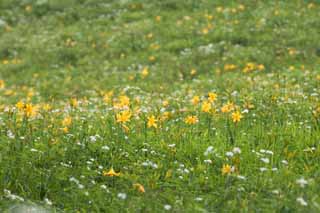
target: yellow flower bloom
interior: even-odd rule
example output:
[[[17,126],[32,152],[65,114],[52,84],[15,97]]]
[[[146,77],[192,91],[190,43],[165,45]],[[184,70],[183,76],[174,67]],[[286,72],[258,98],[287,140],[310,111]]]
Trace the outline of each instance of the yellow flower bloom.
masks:
[[[145,189],[144,186],[138,183],[134,183],[136,184],[133,184],[133,187],[137,189],[139,192],[144,193],[145,193]]]
[[[192,76],[196,74],[197,72],[197,70],[193,69],[190,71],[190,73]]]
[[[190,116],[192,115],[188,116],[185,118],[185,122],[186,124],[190,124],[190,125],[198,123],[198,119],[197,116]]]
[[[120,171],[119,173],[115,172],[113,168],[112,168],[108,171],[103,171],[103,176],[113,177],[116,176],[116,177],[120,176]]]
[[[125,123],[129,121],[130,121],[130,119],[132,115],[130,111],[128,110],[124,111],[121,112],[116,114],[116,121],[119,123]]]
[[[204,112],[208,112],[206,113],[210,112],[210,111],[212,107],[210,102],[206,101],[205,100],[202,104],[201,110]]]
[[[194,96],[191,101],[193,105],[197,105],[200,101],[200,97],[198,96]]]
[[[5,83],[4,80],[0,80],[0,89],[3,89],[5,87]]]
[[[23,110],[23,109],[25,105],[22,101],[20,101],[15,104],[17,105],[15,105],[18,110]]]
[[[169,104],[170,103],[166,100],[165,99],[162,103],[163,107],[167,107]]]
[[[147,77],[149,74],[148,68],[146,66],[142,71],[141,73],[142,77],[143,78]]]
[[[232,102],[228,102],[228,103],[224,105],[221,109],[221,112],[226,113],[227,113],[233,110],[234,108],[234,104]]]
[[[70,126],[72,123],[72,117],[70,116],[68,116],[64,118],[62,122],[62,125],[65,127]]]
[[[148,128],[152,128],[151,127],[157,128],[157,121],[154,115],[148,117],[148,120],[147,124]]]
[[[214,102],[217,98],[217,94],[213,92],[209,92],[211,93],[208,93],[208,100],[210,103]]]
[[[70,105],[75,108],[78,106],[78,100],[76,98],[72,98],[70,101]]]
[[[37,108],[31,104],[26,104],[24,107],[24,111],[26,116],[29,117],[35,116],[37,113]]]
[[[242,117],[243,117],[239,111],[235,111],[237,112],[233,112],[231,116],[232,116],[232,119],[234,123],[236,123],[240,121]]]
[[[231,171],[233,170],[231,166],[227,164],[224,164],[221,170],[222,174],[223,175],[227,175],[233,172]]]

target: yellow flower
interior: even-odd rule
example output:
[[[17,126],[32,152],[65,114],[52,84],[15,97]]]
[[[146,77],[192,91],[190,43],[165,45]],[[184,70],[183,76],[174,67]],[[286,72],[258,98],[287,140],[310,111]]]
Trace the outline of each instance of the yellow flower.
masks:
[[[155,20],[159,22],[160,20],[161,22],[161,16],[157,16],[156,15]]]
[[[194,96],[191,101],[193,105],[197,105],[200,101],[200,97],[198,96]]]
[[[227,175],[231,173],[233,169],[232,168],[230,165],[226,164],[224,164],[221,170],[222,174],[222,175],[226,175],[227,173]]]
[[[164,100],[162,104],[164,106],[162,107],[167,107],[169,105],[169,101],[165,100]]]
[[[185,122],[186,124],[190,124],[190,125],[198,123],[198,119],[197,116],[190,116],[192,115],[188,116],[185,118]]]
[[[63,127],[62,130],[64,133],[68,133],[69,131],[68,127]]]
[[[116,176],[116,177],[120,176],[120,171],[119,173],[115,172],[113,168],[112,168],[108,171],[103,171],[103,176],[106,176],[111,177]]]
[[[30,12],[32,11],[32,6],[31,5],[27,5],[25,8],[25,11]]]
[[[209,92],[211,93],[208,93],[208,100],[210,103],[214,102],[217,98],[217,94],[213,92]]]
[[[193,69],[190,71],[190,73],[192,76],[196,74],[197,72],[197,70]]]
[[[259,64],[257,67],[257,68],[259,71],[263,71],[265,68],[266,67],[262,64]]]
[[[156,120],[154,115],[153,115],[149,117],[148,116],[148,120],[147,124],[148,128],[155,127],[153,128],[157,128],[157,120]]]
[[[142,71],[141,73],[142,77],[143,78],[147,77],[149,74],[148,68],[146,66]]]
[[[51,110],[52,107],[48,104],[45,104],[42,106],[43,110],[47,111]]]
[[[133,184],[133,187],[137,189],[139,192],[144,193],[145,193],[145,189],[144,186],[138,183],[134,183],[136,184]]]
[[[78,102],[76,98],[72,98],[70,101],[71,106],[75,108],[78,106]]]
[[[161,117],[161,121],[163,121],[167,120],[170,116],[170,112],[163,112],[162,116]]]
[[[242,117],[243,117],[239,111],[235,111],[237,112],[233,112],[231,116],[234,123],[236,123],[240,121]]]
[[[68,116],[64,118],[62,122],[62,125],[65,127],[70,126],[72,123],[72,117],[70,116]]]
[[[228,103],[223,106],[222,105],[221,112],[226,113],[227,113],[233,110],[234,108],[234,104],[232,102],[228,102]]]
[[[24,108],[25,104],[21,101],[20,101],[18,102],[17,102],[15,106],[16,106],[18,110],[22,110]]]
[[[208,112],[206,113],[210,112],[210,111],[212,107],[210,102],[206,101],[204,101],[202,105],[201,110],[204,112]]]
[[[128,110],[124,111],[121,112],[116,114],[116,121],[119,123],[125,123],[129,121],[130,121],[131,116],[132,116],[130,111]]]
[[[130,104],[130,98],[124,95],[122,96],[121,96],[117,99],[119,99],[119,102],[115,104],[115,107],[123,108],[124,107],[128,107]]]
[[[24,108],[25,115],[28,117],[31,117],[36,115],[37,111],[36,107],[31,104],[26,104]]]
[[[4,80],[0,80],[0,89],[3,89],[5,87],[5,83]]]

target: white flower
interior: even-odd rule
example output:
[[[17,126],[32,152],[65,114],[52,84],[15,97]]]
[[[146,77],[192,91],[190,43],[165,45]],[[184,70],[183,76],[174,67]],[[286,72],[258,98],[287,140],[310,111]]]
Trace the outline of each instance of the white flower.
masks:
[[[234,154],[241,154],[241,149],[238,147],[234,147],[233,150],[232,150]]]
[[[212,160],[208,159],[207,159],[203,161],[205,162],[203,163],[212,164]]]
[[[239,178],[241,180],[246,180],[246,177],[241,175],[238,175],[237,178]]]
[[[267,171],[267,168],[263,167],[262,168],[261,166],[260,171],[263,172]]]
[[[47,205],[52,205],[52,202],[47,198],[45,198],[44,201]]]
[[[117,197],[120,199],[125,200],[127,197],[128,196],[124,193],[118,193]]]
[[[301,186],[300,187],[304,188],[306,184],[307,186],[308,182],[309,181],[305,180],[303,177],[297,180],[296,181],[297,184]]]
[[[307,206],[308,205],[306,201],[301,197],[299,197],[295,200],[303,206]]]
[[[226,156],[229,157],[233,157],[234,153],[233,155],[233,152],[226,152]]]
[[[167,204],[165,206],[164,204],[164,209],[167,210],[171,210],[172,208],[172,206]]]
[[[267,158],[261,158],[260,160],[265,163],[268,164],[270,163],[270,160]]]
[[[205,152],[204,153],[205,156],[209,155],[210,153],[214,152],[214,150],[213,146],[209,146]]]
[[[111,149],[109,147],[105,145],[105,146],[102,147],[102,149],[107,151]]]

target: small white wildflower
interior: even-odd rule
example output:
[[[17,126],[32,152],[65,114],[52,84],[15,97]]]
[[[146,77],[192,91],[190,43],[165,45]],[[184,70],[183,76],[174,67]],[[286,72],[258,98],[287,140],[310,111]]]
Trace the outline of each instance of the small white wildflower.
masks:
[[[238,147],[234,147],[232,151],[234,154],[241,154],[241,149]]]
[[[267,158],[261,158],[260,160],[265,163],[268,164],[270,163],[270,160]]]
[[[124,193],[118,193],[117,197],[120,199],[125,200],[127,197],[128,196]]]
[[[301,197],[299,197],[295,200],[303,206],[307,206],[308,205],[306,201]]]
[[[203,163],[212,164],[212,160],[208,159],[207,159],[203,161],[205,162]]]
[[[226,152],[226,156],[229,157],[233,157],[234,153],[233,155],[233,152]]]
[[[196,197],[195,200],[196,201],[202,201],[204,199],[200,197]]]
[[[44,201],[46,204],[51,206],[52,204],[52,202],[47,198],[45,198]]]
[[[241,175],[238,175],[237,178],[241,180],[246,180],[246,177]]]
[[[282,160],[281,162],[286,165],[288,165],[288,161],[286,160]]]
[[[267,171],[267,168],[263,167],[262,168],[261,166],[260,171],[263,172]]]
[[[301,186],[300,187],[304,188],[308,183],[308,181],[303,178],[305,177],[303,177],[297,180],[296,181],[297,184]]]
[[[105,145],[105,146],[100,147],[102,148],[102,149],[107,151],[111,149],[109,147]]]
[[[167,204],[165,206],[164,204],[164,209],[167,210],[171,210],[172,208],[172,206]]]

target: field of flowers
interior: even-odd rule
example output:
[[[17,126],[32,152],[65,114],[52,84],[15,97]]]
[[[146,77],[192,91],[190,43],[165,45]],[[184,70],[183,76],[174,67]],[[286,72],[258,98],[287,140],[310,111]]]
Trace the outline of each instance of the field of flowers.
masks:
[[[216,0],[0,0],[0,212],[11,212],[12,206],[36,207],[48,212],[320,212],[320,2],[309,0],[262,1],[254,0],[232,1]]]

